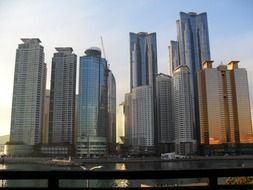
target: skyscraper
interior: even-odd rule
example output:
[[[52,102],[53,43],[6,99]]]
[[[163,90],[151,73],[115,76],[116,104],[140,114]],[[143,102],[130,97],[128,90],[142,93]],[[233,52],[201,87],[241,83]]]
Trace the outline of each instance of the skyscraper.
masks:
[[[49,122],[49,115],[50,99],[50,90],[46,90],[45,92],[44,103],[43,121],[42,139],[42,144],[48,144],[48,138]]]
[[[204,145],[248,143],[252,143],[252,127],[250,106],[247,73],[244,68],[238,68],[238,61],[232,61],[226,65],[220,65],[216,68],[212,68],[212,61],[207,61],[203,63],[203,69],[198,72],[199,105],[200,115],[200,124],[201,144]]]
[[[144,85],[132,89],[132,139],[132,145],[136,153],[153,153],[155,149],[154,134],[154,113],[153,100],[152,96],[153,90],[152,86],[148,85]]]
[[[174,70],[180,65],[179,54],[179,46],[178,41],[171,41],[170,44],[169,48],[168,46],[169,50],[169,59],[170,63],[169,70],[170,75],[173,75]]]
[[[179,49],[179,53],[180,65],[187,65],[191,73],[191,76],[196,83],[196,72],[201,69],[202,65],[201,66],[202,62],[206,60],[210,60],[210,56],[209,37],[208,31],[207,14],[203,13],[198,14],[193,12],[188,13],[180,12],[180,20],[177,20],[177,30]]]
[[[156,33],[150,33],[150,34],[143,32],[141,32],[136,34],[134,33],[130,33],[130,88],[131,90],[136,87],[145,85],[149,85],[153,86],[155,82],[155,76],[157,73],[157,50],[156,37]]]
[[[19,45],[16,51],[16,61],[15,65],[14,86],[13,91],[12,110],[11,121],[10,142],[15,144],[34,145],[41,143],[41,134],[43,123],[43,107],[45,90],[46,78],[46,65],[44,61],[44,48],[40,45],[41,41],[37,38],[22,38],[23,43]]]
[[[173,82],[172,77],[161,73],[156,76],[156,88],[157,110],[157,126],[158,146],[159,152],[173,152],[174,150],[174,126],[173,109],[174,111],[173,104],[173,97],[172,99],[173,93]]]
[[[172,40],[170,50],[170,60],[172,73],[174,68],[175,70],[177,65],[187,65],[189,69],[190,75],[190,91],[193,98],[193,102],[192,106],[193,112],[194,134],[195,138],[199,140],[199,118],[198,103],[197,80],[197,76],[196,72],[201,69],[202,65],[201,66],[202,62],[206,60],[210,60],[210,54],[209,39],[207,19],[207,14],[203,13],[197,14],[193,12],[188,13],[180,12],[180,20],[177,20],[177,42]]]
[[[108,73],[108,112],[108,124],[107,133],[108,149],[109,153],[115,153],[116,149],[116,82],[113,74],[110,70]]]
[[[173,79],[173,97],[174,103],[175,125],[175,152],[178,154],[184,154],[182,155],[193,154],[196,150],[196,140],[194,140],[193,129],[194,131],[193,114],[192,105],[193,101],[192,100],[192,96],[190,86],[190,79],[191,75],[188,66],[184,65],[181,65],[174,70]]]
[[[124,110],[125,123],[124,121],[125,128],[125,143],[124,143],[126,147],[130,147],[132,145],[133,141],[133,133],[132,116],[132,95],[131,93],[127,93],[126,95],[125,93]]]
[[[50,104],[49,127],[49,144],[55,143],[59,143],[74,144],[75,115],[75,109],[76,75],[76,66],[77,56],[71,52],[74,50],[70,47],[59,47],[55,48],[57,52],[54,55],[52,59],[51,82]]]
[[[101,50],[98,48],[90,48],[85,51],[85,56],[80,57],[79,84],[79,109],[77,137],[77,145],[76,150],[78,155],[83,156],[90,157],[94,157],[98,156],[105,155],[107,150],[107,134],[106,130],[108,129],[108,74],[107,60],[101,57]]]
[[[156,121],[156,116],[154,112],[155,108],[155,77],[157,73],[157,52],[156,37],[156,33],[151,33],[141,32],[136,34],[134,33],[130,33],[130,88],[131,94],[127,95],[125,101],[125,107],[129,110],[125,112],[126,134],[125,138],[126,142],[129,146],[133,146],[140,151],[145,150],[147,154],[149,151],[154,150],[155,142],[155,132],[154,128]],[[146,114],[151,116],[147,121],[146,126],[142,120]],[[148,130],[148,137],[142,136],[147,133],[142,131],[145,130],[143,129]],[[148,103],[147,107],[139,102]],[[139,152],[134,150],[135,154]],[[141,95],[144,95],[142,100]],[[131,100],[129,99],[131,96]],[[149,138],[153,138],[152,140]]]

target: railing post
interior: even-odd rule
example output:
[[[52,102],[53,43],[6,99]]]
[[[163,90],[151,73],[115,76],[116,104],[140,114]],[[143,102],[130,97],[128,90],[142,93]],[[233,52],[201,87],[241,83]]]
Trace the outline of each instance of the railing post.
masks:
[[[59,179],[55,177],[51,177],[49,178],[48,179],[48,189],[55,189],[53,190],[58,189],[59,189]]]
[[[218,184],[217,179],[218,181],[217,177],[218,178],[217,176],[213,176],[209,177],[209,189],[213,190],[217,190],[218,188]]]

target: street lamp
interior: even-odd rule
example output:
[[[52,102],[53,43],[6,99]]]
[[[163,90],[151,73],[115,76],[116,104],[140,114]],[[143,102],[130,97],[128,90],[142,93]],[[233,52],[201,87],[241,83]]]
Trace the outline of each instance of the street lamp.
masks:
[[[98,165],[100,166],[96,166],[89,168],[89,169],[84,166],[79,166],[84,170],[89,170],[89,171],[102,168],[104,166]],[[86,186],[88,189],[89,185],[89,181],[90,180],[86,179]]]

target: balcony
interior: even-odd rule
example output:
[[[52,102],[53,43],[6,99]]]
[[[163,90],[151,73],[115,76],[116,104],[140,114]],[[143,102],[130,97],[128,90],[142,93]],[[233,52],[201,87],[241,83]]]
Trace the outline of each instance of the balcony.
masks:
[[[100,180],[122,179],[135,180],[158,179],[179,179],[200,178],[204,178],[208,179],[206,184],[189,184],[182,186],[179,185],[175,186],[167,185],[169,186],[154,186],[149,188],[156,189],[184,189],[205,190],[242,189],[244,190],[249,189],[253,189],[253,184],[232,185],[226,184],[219,184],[217,179],[224,177],[236,177],[241,176],[245,177],[249,176],[253,176],[253,168],[236,168],[232,169],[210,169],[188,170],[169,170],[131,171],[126,170],[124,171],[91,171],[87,170],[81,171],[65,171],[67,170],[59,171],[24,171],[4,170],[0,171],[0,179],[5,180],[20,180],[29,179],[36,180],[41,179],[47,181],[47,187],[40,187],[35,189],[89,189],[89,187],[69,188],[64,188],[59,185],[60,180],[95,180],[93,179]],[[8,187],[4,187],[1,189],[20,189],[23,187],[18,187],[12,188]],[[99,187],[99,189],[112,189],[112,187],[109,188],[105,187]],[[141,187],[129,187],[129,189],[137,189]],[[116,188],[119,189],[126,189],[124,188]]]

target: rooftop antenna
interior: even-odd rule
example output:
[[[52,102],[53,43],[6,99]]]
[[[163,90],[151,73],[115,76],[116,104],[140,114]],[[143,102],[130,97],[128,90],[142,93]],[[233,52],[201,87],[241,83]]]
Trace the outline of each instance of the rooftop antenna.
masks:
[[[103,40],[102,36],[100,36],[101,43],[103,54],[105,59],[107,60],[105,52]],[[107,62],[107,64],[108,70],[110,66]]]

